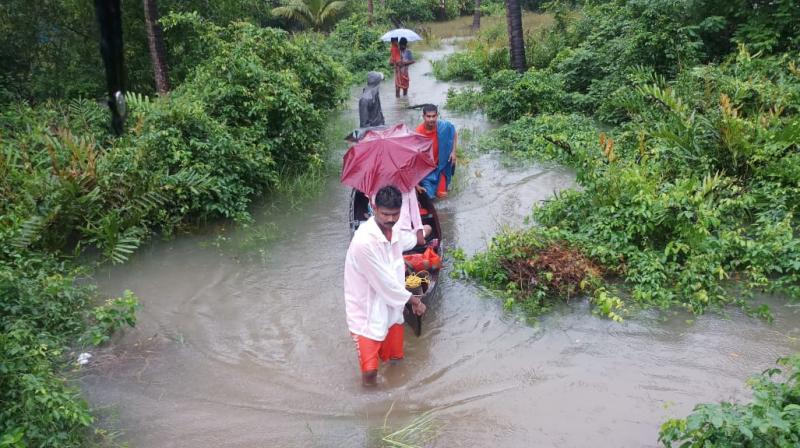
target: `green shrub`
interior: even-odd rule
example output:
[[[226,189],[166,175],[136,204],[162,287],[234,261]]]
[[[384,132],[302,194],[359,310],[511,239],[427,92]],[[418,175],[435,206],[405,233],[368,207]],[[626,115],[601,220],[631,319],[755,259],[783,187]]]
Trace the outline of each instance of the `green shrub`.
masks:
[[[526,36],[525,43],[525,52],[527,65],[532,68],[541,69],[548,68],[552,62],[561,51],[567,48],[567,43],[562,33],[558,33],[551,29],[542,29],[540,32]]]
[[[185,42],[187,52],[204,56],[183,68],[184,81],[165,96],[152,99],[134,94],[127,95],[129,114],[126,133],[113,139],[107,128],[107,111],[95,101],[50,102],[34,106],[22,102],[0,110],[0,331],[0,445],[56,447],[85,446],[86,428],[93,422],[87,406],[64,377],[66,347],[107,342],[110,332],[135,323],[136,298],[130,292],[97,308],[94,290],[78,283],[89,270],[76,268],[73,255],[98,253],[115,263],[122,263],[154,232],[168,233],[193,221],[220,218],[248,220],[250,202],[275,187],[278,180],[318,169],[324,163],[322,139],[325,113],[340,103],[347,74],[344,68],[318,49],[308,35],[291,39],[286,32],[237,22],[219,28],[194,14],[166,16],[165,24],[194,32]]]
[[[507,37],[506,28],[500,25],[482,29],[477,39],[467,42],[465,51],[452,54],[440,60],[433,62],[433,73],[437,79],[447,81],[453,80],[470,81],[479,81],[484,79],[499,70],[510,68],[507,44]]]
[[[390,11],[389,16],[395,20],[402,22],[410,21],[413,22],[421,22],[432,21],[437,17],[436,15],[439,11],[439,2],[436,0],[386,0],[386,6]]]
[[[568,302],[578,296],[589,296],[597,306],[595,312],[618,321],[621,320],[622,302],[602,287],[602,270],[578,249],[559,239],[556,232],[539,228],[532,228],[520,231],[508,231],[494,237],[486,251],[467,259],[461,251],[455,254],[457,275],[477,279],[491,288],[502,293],[507,309],[518,306],[530,316],[537,316],[549,310],[557,303]]]
[[[459,112],[470,112],[482,108],[484,97],[480,91],[470,88],[459,89],[452,88],[448,89],[446,107],[449,110]]]
[[[461,52],[451,55],[441,60],[433,61],[433,74],[438,80],[445,81],[457,80],[466,81],[474,81],[483,79],[486,75],[484,63],[479,60],[480,56],[474,53]]]
[[[800,356],[794,356],[778,360],[778,364],[784,367],[784,372],[774,367],[750,379],[747,384],[753,391],[753,398],[751,403],[744,404],[724,402],[719,404],[701,404],[696,406],[691,414],[684,419],[669,420],[662,425],[659,435],[659,441],[666,447],[679,446],[688,448],[745,446],[754,448],[769,447],[783,448],[796,447],[800,442]]]
[[[86,274],[53,255],[29,252],[10,245],[19,238],[7,226],[7,222],[4,218],[0,223],[0,298],[0,415],[0,446],[83,447],[83,439],[93,421],[87,405],[79,396],[79,391],[68,383],[61,372],[69,366],[65,357],[66,347],[86,335],[86,323],[94,317],[102,317],[101,307],[92,312],[91,305],[94,300],[93,288],[86,286],[77,286],[77,276]],[[108,337],[107,331],[119,328],[120,324],[134,325],[135,321],[132,314],[127,314],[121,323],[112,317],[100,320],[114,325],[103,325],[95,328],[94,335],[102,340]],[[136,297],[127,293],[125,300],[129,307],[137,307]]]
[[[543,71],[532,69],[521,75],[511,70],[502,70],[496,73],[484,83],[483,90],[485,109],[488,116],[493,119],[508,122],[525,115],[534,115],[539,113],[563,110],[567,97],[563,89],[563,82],[561,77],[548,71]]]
[[[359,83],[364,82],[366,71],[383,71],[386,75],[390,73],[388,44],[381,42],[380,38],[387,29],[383,26],[375,25],[371,27],[367,26],[367,17],[363,14],[355,14],[338,22],[329,36],[325,41],[325,47],[332,58],[336,61],[340,61],[353,76],[352,81]]]
[[[575,167],[582,190],[564,193],[534,211],[535,221],[557,233],[558,238],[583,248],[586,254],[599,261],[608,271],[617,272],[631,289],[630,297],[634,302],[665,307],[679,304],[694,312],[731,303],[745,304],[740,294],[755,290],[777,291],[800,298],[800,239],[796,238],[800,164],[797,152],[800,133],[796,111],[786,100],[796,96],[800,78],[792,74],[793,66],[784,58],[766,58],[760,61],[743,51],[732,60],[718,66],[698,67],[670,83],[646,69],[633,69],[627,92],[618,99],[629,123],[604,134],[586,118],[543,115],[525,117],[496,131],[481,143],[483,147],[501,149],[520,156],[553,160]],[[735,278],[741,289],[732,295],[729,286]],[[768,317],[763,307],[751,310]]]

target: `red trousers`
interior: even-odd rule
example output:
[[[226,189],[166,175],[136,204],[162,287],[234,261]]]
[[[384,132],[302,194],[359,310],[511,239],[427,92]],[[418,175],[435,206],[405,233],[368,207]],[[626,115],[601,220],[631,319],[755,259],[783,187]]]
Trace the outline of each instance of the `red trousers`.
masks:
[[[386,338],[382,341],[377,341],[351,333],[351,337],[355,343],[361,370],[363,372],[377,370],[379,366],[379,359],[384,362],[394,359],[402,359],[404,355],[403,350],[404,329],[402,324],[395,324],[389,328]]]

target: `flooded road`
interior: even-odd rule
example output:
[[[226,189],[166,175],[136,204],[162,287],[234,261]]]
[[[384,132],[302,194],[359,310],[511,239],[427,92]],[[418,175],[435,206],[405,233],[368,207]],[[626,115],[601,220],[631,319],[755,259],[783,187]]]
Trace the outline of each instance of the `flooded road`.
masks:
[[[333,176],[322,193],[295,210],[279,203],[255,211],[256,223],[246,229],[153,242],[125,265],[98,274],[97,281],[108,295],[133,289],[143,302],[138,325],[100,354],[82,377],[83,389],[106,426],[120,430],[119,441],[139,447],[380,447],[383,434],[404,427],[422,412],[431,411],[439,430],[430,446],[565,447],[656,447],[658,427],[665,418],[683,416],[698,402],[748,398],[743,382],[752,374],[772,366],[776,358],[800,350],[800,308],[776,302],[771,305],[777,321],[772,326],[731,311],[727,317],[650,312],[630,317],[621,324],[593,317],[584,302],[563,307],[536,323],[525,323],[473,284],[443,276],[438,302],[431,306],[420,339],[407,333],[405,361],[381,369],[381,386],[376,390],[362,390],[355,353],[345,323],[342,289],[343,261],[349,238],[347,216],[349,191]],[[536,165],[513,166],[497,154],[473,154],[458,168],[455,192],[438,204],[447,246],[476,252],[502,225],[520,225],[530,205],[574,184],[574,175],[565,168]],[[422,113],[406,106],[427,102],[443,104],[449,84],[433,80],[429,61],[453,50],[446,45],[411,67],[411,88],[407,99],[394,100],[392,80],[383,83],[382,98],[387,123],[402,122],[415,127]],[[490,128],[481,115],[455,115],[443,110],[443,117],[454,122],[466,141]],[[350,109],[334,119],[356,124],[356,100],[349,101]]]

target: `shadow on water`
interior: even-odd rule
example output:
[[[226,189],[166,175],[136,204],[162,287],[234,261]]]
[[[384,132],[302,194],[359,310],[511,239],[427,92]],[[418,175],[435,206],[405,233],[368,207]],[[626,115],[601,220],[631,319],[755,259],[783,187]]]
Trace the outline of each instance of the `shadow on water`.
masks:
[[[215,235],[186,236],[146,247],[128,263],[97,275],[102,289],[111,295],[132,288],[144,302],[137,328],[124,334],[85,371],[81,383],[94,408],[113,416],[123,439],[135,447],[380,446],[387,427],[394,431],[414,422],[420,414],[432,410],[440,433],[431,446],[586,446],[655,446],[659,424],[667,417],[685,415],[696,402],[746,398],[745,378],[772,365],[776,358],[800,349],[800,310],[774,302],[775,325],[768,325],[732,310],[729,317],[644,313],[621,324],[593,317],[584,302],[566,306],[533,325],[522,322],[472,284],[443,277],[439,302],[432,306],[421,338],[408,337],[404,362],[383,369],[380,388],[365,392],[359,385],[356,358],[345,324],[342,292],[343,259],[349,239],[346,219],[348,192],[331,174],[322,192],[298,208],[275,202],[255,211],[256,221],[249,229],[230,232],[230,239],[248,239],[264,255],[255,257],[220,247]],[[456,191],[439,205],[448,245],[475,252],[503,225],[520,225],[532,204],[574,184],[574,174],[565,168],[536,165],[510,165],[496,154],[473,154],[459,168]],[[383,85],[382,100],[387,121],[417,125],[421,113],[406,106],[426,102],[443,103],[450,84],[433,80],[429,62],[453,50],[447,45],[442,50],[426,53],[412,69],[409,98],[394,99],[391,79]],[[443,110],[443,116],[476,137],[491,127],[480,114],[456,115]],[[355,99],[334,120],[356,124]]]

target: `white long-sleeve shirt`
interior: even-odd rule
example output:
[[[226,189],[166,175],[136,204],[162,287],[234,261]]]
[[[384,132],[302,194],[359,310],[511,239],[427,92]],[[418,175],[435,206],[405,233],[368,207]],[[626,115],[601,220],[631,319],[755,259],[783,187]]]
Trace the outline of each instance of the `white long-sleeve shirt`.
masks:
[[[404,323],[403,309],[412,294],[405,289],[405,272],[401,232],[393,231],[391,241],[388,241],[372,216],[357,229],[348,249],[345,261],[344,278],[344,291],[347,322],[350,332],[377,341],[383,341],[391,325]]]

